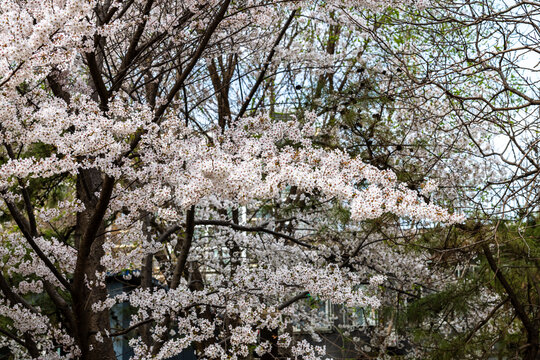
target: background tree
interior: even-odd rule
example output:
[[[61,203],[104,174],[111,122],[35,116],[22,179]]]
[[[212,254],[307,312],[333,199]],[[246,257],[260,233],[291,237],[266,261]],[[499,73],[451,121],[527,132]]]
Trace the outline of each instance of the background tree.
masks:
[[[464,327],[454,327],[443,337],[452,339],[451,345],[434,353],[435,358],[455,356],[456,343],[466,357],[485,358],[493,354],[531,359],[537,358],[539,337],[535,285],[537,239],[533,236],[538,210],[537,180],[538,172],[537,142],[538,124],[535,114],[538,106],[536,81],[537,71],[538,5],[530,2],[457,2],[435,1],[424,11],[388,11],[377,17],[360,16],[355,23],[370,34],[370,39],[377,44],[373,59],[384,64],[395,83],[401,83],[410,103],[422,104],[419,112],[436,119],[436,135],[423,148],[434,149],[437,144],[445,144],[446,151],[430,151],[432,161],[438,163],[431,171],[431,177],[437,179],[446,196],[458,195],[458,204],[466,209],[470,224],[453,228],[447,233],[432,233],[420,238],[435,256],[438,263],[444,266],[458,266],[463,277],[456,301],[442,293],[434,294],[432,303],[426,300],[427,309],[435,303],[437,318],[442,314],[449,320],[453,315]],[[476,305],[463,307],[457,311],[455,306],[474,298],[482,300]],[[492,310],[475,319],[470,317],[479,308]],[[497,298],[481,298],[487,289],[498,294]],[[426,336],[434,341],[432,326]]]

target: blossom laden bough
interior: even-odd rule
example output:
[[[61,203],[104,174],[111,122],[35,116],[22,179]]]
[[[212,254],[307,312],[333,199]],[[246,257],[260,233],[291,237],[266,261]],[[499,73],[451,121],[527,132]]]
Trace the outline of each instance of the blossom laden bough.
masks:
[[[420,222],[452,224],[464,220],[409,189],[391,170],[382,170],[341,149],[318,143],[322,120],[309,110],[279,120],[274,110],[266,111],[252,104],[265,101],[265,76],[277,76],[280,68],[309,64],[317,76],[336,72],[331,62],[340,60],[308,46],[307,40],[296,41],[292,29],[300,15],[320,14],[322,27],[335,23],[336,17],[347,27],[345,11],[379,10],[395,2],[335,0],[320,5],[305,1],[275,2],[243,1],[168,1],[160,0],[108,1],[66,0],[40,1],[4,0],[0,10],[0,194],[5,203],[0,231],[2,271],[0,275],[0,337],[5,336],[13,353],[23,358],[78,359],[114,359],[113,338],[136,332],[129,342],[137,359],[166,359],[192,346],[201,358],[233,358],[289,351],[292,357],[313,358],[324,356],[324,349],[293,339],[287,332],[302,315],[297,304],[308,296],[344,305],[377,308],[381,303],[378,287],[386,278],[348,260],[361,255],[353,247],[355,239],[343,239],[342,249],[321,237],[319,229],[333,224],[316,212],[327,213],[340,206],[357,223],[389,215]],[[107,294],[106,284],[111,275],[127,271],[137,271],[136,279],[126,273],[125,280],[139,283],[131,293]],[[128,328],[111,329],[111,308],[126,301],[133,311]],[[44,306],[55,308],[52,315]]]

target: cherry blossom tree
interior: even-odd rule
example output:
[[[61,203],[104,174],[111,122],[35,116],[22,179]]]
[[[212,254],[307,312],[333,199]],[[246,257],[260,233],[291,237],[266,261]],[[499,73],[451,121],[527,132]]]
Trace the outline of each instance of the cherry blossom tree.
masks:
[[[310,359],[324,356],[324,349],[291,338],[291,325],[299,315],[294,304],[308,295],[343,305],[377,307],[382,303],[378,287],[386,278],[365,264],[352,265],[362,253],[363,241],[356,234],[339,241],[325,238],[322,229],[333,220],[324,214],[340,207],[359,232],[365,231],[364,221],[390,216],[425,224],[462,222],[463,217],[425,199],[432,185],[410,187],[389,168],[385,169],[324,141],[324,117],[310,109],[280,117],[278,109],[286,109],[287,94],[300,85],[287,83],[286,72],[305,70],[329,83],[336,63],[344,68],[356,66],[346,56],[310,46],[308,29],[313,22],[326,29],[348,28],[351,14],[382,10],[393,2],[335,0],[319,4],[309,2],[128,0],[122,1],[53,0],[49,1],[4,0],[0,9],[0,142],[0,194],[2,198],[0,297],[0,335],[16,358],[77,359],[114,359],[113,339],[129,333],[135,359],[166,359],[192,346],[200,358],[241,358],[254,354],[268,359],[287,351],[291,357]],[[107,294],[106,277],[128,269],[137,271],[141,285],[129,293]],[[110,308],[125,301],[134,309],[129,327],[119,329],[110,327]]]

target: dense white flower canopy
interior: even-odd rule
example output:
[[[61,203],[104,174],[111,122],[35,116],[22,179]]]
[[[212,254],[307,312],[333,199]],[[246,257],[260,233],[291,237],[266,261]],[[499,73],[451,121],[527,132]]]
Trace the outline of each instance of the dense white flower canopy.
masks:
[[[351,265],[349,259],[358,256],[356,237],[344,236],[337,246],[318,235],[318,230],[337,224],[324,214],[340,205],[349,215],[356,233],[365,231],[363,221],[390,215],[416,222],[452,224],[463,221],[463,217],[425,199],[437,187],[431,181],[420,191],[410,189],[390,170],[381,169],[340,149],[321,145],[315,140],[321,130],[318,114],[309,111],[279,119],[270,111],[256,109],[266,75],[288,66],[309,67],[324,75],[340,58],[311,48],[302,31],[306,19],[325,25],[353,26],[346,20],[356,12],[396,5],[390,1],[289,1],[51,0],[42,1],[6,0],[0,1],[0,176],[0,192],[5,220],[1,226],[0,331],[19,358],[70,359],[113,359],[112,339],[137,329],[130,341],[137,359],[165,359],[193,346],[201,358],[241,358],[254,351],[259,355],[274,353],[278,347],[289,350],[293,357],[311,359],[324,354],[306,342],[292,342],[289,327],[303,314],[291,305],[308,296],[350,306],[380,306],[378,286],[385,282],[388,263],[411,268],[402,281],[433,277],[414,258],[380,246],[360,264]],[[106,294],[106,276],[128,270],[140,272],[140,286],[130,293]],[[126,301],[134,308],[129,329],[110,329],[109,311],[115,304]],[[266,208],[268,204],[290,208],[290,218]],[[55,309],[52,316],[43,303]]]

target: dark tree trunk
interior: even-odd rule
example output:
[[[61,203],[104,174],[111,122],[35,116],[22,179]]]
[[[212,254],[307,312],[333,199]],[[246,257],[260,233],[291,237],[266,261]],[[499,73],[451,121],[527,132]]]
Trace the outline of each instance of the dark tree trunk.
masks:
[[[267,328],[260,329],[260,336],[261,342],[267,341],[271,344],[271,348],[270,352],[263,354],[261,357],[262,360],[275,360],[279,358],[278,345],[277,347],[278,329],[271,330]]]
[[[95,212],[98,201],[95,195],[102,185],[102,180],[100,172],[94,169],[80,171],[77,181],[77,196],[83,203],[86,209],[77,216],[76,246],[79,250],[73,284],[73,304],[76,322],[76,332],[75,336],[81,352],[81,359],[88,360],[116,360],[112,340],[106,336],[105,330],[110,332],[110,315],[108,310],[94,312],[91,308],[93,304],[103,301],[107,298],[107,291],[106,286],[95,286],[97,279],[96,272],[102,273],[107,270],[101,265],[100,261],[104,254],[103,244],[105,239],[104,233],[105,227],[104,222],[100,221],[96,232],[97,236],[93,239],[88,252],[83,249],[85,245],[83,242],[89,239],[83,239],[84,232],[92,225],[90,220]],[[95,334],[101,332],[103,341],[97,341]],[[85,285],[89,282],[94,283],[91,289]]]

